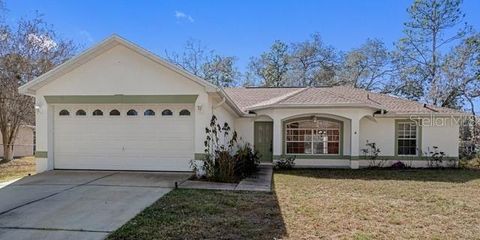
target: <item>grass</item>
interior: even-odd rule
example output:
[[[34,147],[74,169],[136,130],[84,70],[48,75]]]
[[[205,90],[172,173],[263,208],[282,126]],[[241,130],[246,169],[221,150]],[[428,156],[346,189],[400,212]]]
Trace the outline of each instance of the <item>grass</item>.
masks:
[[[289,239],[480,239],[480,170],[447,169],[443,170],[335,170],[305,170],[277,171],[274,175],[274,193],[230,192],[198,190],[174,190],[158,201],[111,235],[109,239],[272,239],[276,238]]]
[[[284,235],[283,223],[278,205],[273,194],[257,192],[242,192],[178,189],[171,192],[152,205],[111,235],[108,239],[272,239],[276,236],[280,237]]]
[[[280,172],[275,175],[275,188],[289,238],[295,239],[300,237],[313,238],[384,239],[478,239],[480,235],[480,171],[450,169],[452,170],[413,170],[403,171],[381,170],[300,170],[285,172]]]
[[[9,162],[4,162],[0,161],[0,182],[3,182],[30,175],[35,173],[35,161],[34,157],[25,157],[23,158],[15,159]]]

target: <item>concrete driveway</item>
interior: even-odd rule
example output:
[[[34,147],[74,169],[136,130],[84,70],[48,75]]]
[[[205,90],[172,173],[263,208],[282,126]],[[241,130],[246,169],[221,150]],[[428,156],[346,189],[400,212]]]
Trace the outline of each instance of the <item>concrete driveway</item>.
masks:
[[[190,177],[191,173],[131,172],[96,171],[56,171],[47,172],[24,178],[0,189],[0,239],[103,239],[111,232],[120,227],[130,219],[174,188],[176,182],[180,183]]]

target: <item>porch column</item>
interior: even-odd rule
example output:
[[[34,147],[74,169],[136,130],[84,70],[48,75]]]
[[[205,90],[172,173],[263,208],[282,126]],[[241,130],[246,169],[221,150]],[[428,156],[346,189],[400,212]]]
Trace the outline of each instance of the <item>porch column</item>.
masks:
[[[359,117],[355,117],[351,119],[351,135],[350,133],[351,139],[350,150],[351,154],[350,161],[350,165],[351,169],[358,169],[359,167],[359,146],[360,138],[359,140],[360,131],[359,126],[360,128],[360,119]]]
[[[282,129],[282,123],[280,119],[274,118],[273,121],[273,160],[277,160],[278,158],[278,156],[282,155],[282,141],[283,143],[282,136],[283,138]]]

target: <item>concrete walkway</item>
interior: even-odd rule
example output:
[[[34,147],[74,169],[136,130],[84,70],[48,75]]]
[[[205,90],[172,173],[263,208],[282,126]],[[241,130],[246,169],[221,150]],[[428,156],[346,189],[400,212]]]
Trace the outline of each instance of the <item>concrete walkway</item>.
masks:
[[[261,164],[257,172],[251,176],[244,179],[239,183],[225,183],[202,181],[198,181],[190,180],[186,181],[179,185],[179,188],[192,189],[200,189],[219,190],[242,191],[264,191],[269,192],[271,191],[271,187],[273,170],[273,166],[270,164]]]
[[[271,165],[260,165],[259,167],[259,171],[255,174],[242,180],[238,185],[235,190],[248,191],[266,191],[270,192],[271,190],[272,179],[273,171],[273,166]]]
[[[128,172],[97,171],[51,171],[24,178],[0,189],[0,239],[89,239],[93,240],[103,239],[110,233],[120,227],[137,214],[174,188],[176,182],[182,182],[190,177],[191,173]]]
[[[9,185],[21,179],[22,178],[18,178],[16,179],[4,182],[0,182],[0,189]]]

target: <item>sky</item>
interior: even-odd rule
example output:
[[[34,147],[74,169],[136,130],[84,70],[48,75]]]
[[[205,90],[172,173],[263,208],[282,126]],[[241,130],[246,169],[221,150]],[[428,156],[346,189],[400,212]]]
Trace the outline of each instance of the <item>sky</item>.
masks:
[[[345,51],[359,46],[368,38],[379,38],[390,48],[402,35],[403,24],[408,18],[406,10],[414,0],[331,0],[315,1],[311,0],[271,1],[245,0],[232,1],[210,0],[197,1],[191,0],[166,0],[162,1],[128,0],[83,0],[79,1],[67,0],[5,0],[6,7],[9,11],[7,21],[14,22],[22,17],[33,16],[36,11],[43,14],[46,21],[51,24],[61,37],[74,40],[85,48],[97,43],[115,33],[159,55],[164,55],[165,51],[180,52],[186,41],[190,39],[200,40],[203,44],[221,54],[238,57],[239,70],[244,70],[252,56],[258,56],[276,40],[291,42],[305,41],[313,33],[318,32],[325,42],[340,50]],[[462,7],[466,16],[465,20],[480,32],[480,0],[465,0]]]

